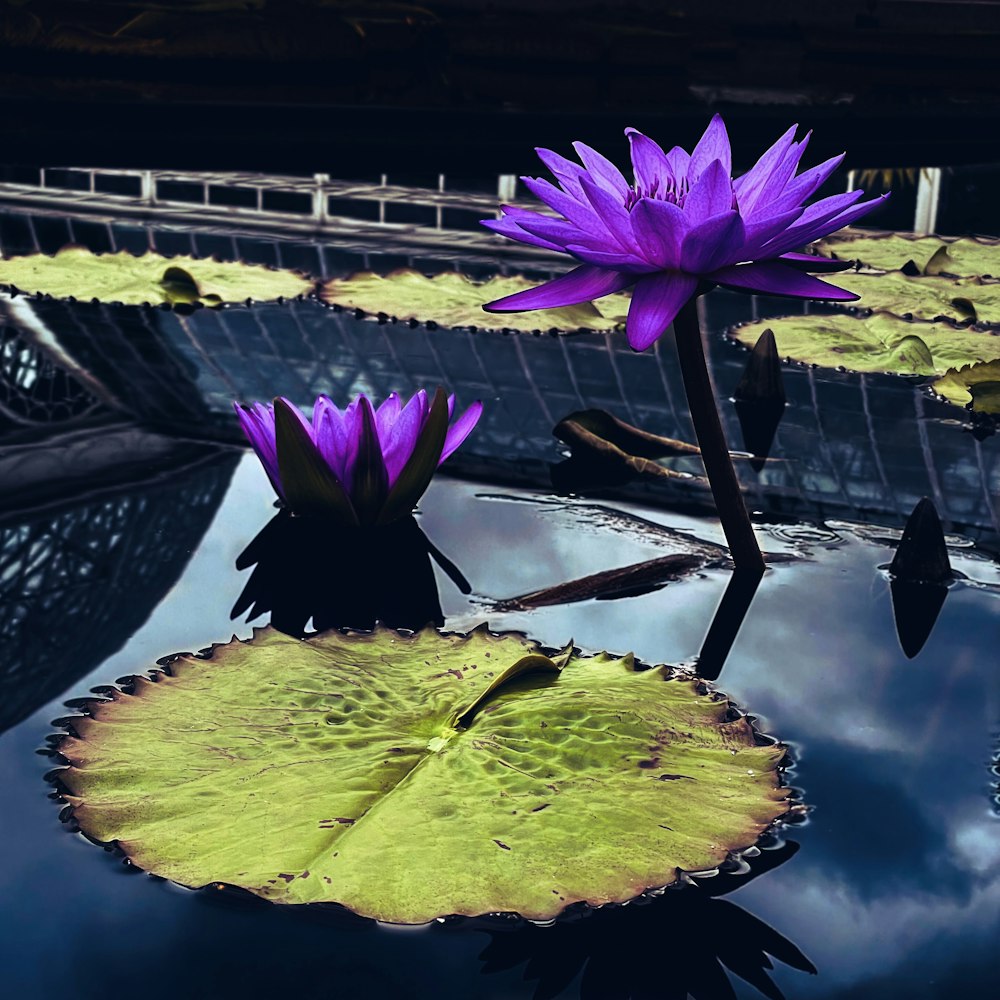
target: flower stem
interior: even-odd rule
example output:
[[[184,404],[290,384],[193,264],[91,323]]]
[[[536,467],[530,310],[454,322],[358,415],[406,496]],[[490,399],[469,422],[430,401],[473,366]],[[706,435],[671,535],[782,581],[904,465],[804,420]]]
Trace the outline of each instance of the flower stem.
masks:
[[[679,312],[674,321],[675,338],[685,390],[697,440],[724,533],[736,568],[764,573],[765,564],[754,534],[723,431],[706,362],[697,310],[697,298],[692,297]]]

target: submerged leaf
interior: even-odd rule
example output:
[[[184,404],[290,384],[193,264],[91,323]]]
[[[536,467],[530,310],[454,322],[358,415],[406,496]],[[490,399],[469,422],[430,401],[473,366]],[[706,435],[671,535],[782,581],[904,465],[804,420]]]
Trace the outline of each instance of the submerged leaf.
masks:
[[[951,369],[931,385],[932,390],[949,401],[960,406],[971,406],[972,410],[983,413],[1000,414],[1000,360],[994,360],[986,363],[982,362]]]
[[[657,458],[683,456],[701,457],[697,445],[656,435],[626,423],[604,410],[590,409],[569,414],[554,427],[553,435],[571,447],[572,458],[552,469],[557,488],[583,490],[606,485],[619,485],[639,475],[657,478],[681,479],[708,485],[704,477],[670,469],[658,463]]]
[[[88,837],[117,844],[137,866],[185,885],[232,884],[279,903],[338,902],[364,915],[401,923],[422,923],[442,915],[513,911],[538,920],[554,916],[571,903],[622,901],[677,879],[679,870],[713,869],[731,852],[748,848],[789,806],[780,779],[781,744],[760,745],[751,724],[694,678],[662,666],[644,670],[629,656],[548,655],[521,634],[492,635],[481,627],[465,638],[429,630],[410,635],[379,628],[373,633],[328,633],[303,641],[269,629],[213,649],[209,658],[180,655],[157,679],[137,678],[128,693],[113,689],[110,702],[95,702],[58,747],[70,765],[59,774],[75,817]]]
[[[863,372],[884,372],[913,375],[943,374],[950,368],[974,362],[1000,359],[1000,337],[990,332],[956,327],[945,322],[911,322],[888,313],[877,312],[865,317],[844,313],[824,315],[816,314],[769,318],[733,328],[729,336],[751,348],[766,328],[773,330],[780,356],[804,363]]]
[[[874,233],[855,230],[844,230],[820,241],[816,246],[821,253],[844,260],[856,260],[866,266],[888,271],[902,269],[908,261],[913,261],[919,273],[931,275],[944,273],[966,277],[987,276],[1000,277],[1000,240],[972,237],[956,239],[890,232]]]
[[[610,331],[625,323],[630,299],[626,294],[614,294],[591,302],[534,313],[507,313],[495,315],[482,311],[484,303],[536,286],[537,282],[518,276],[494,277],[484,282],[475,282],[457,272],[445,272],[429,277],[411,269],[399,269],[383,277],[369,272],[360,272],[349,277],[332,279],[322,286],[320,296],[327,303],[376,315],[382,314],[401,321],[431,322],[444,327],[468,327],[530,331],[542,329]]]
[[[497,605],[500,610],[519,610],[572,603],[593,599],[604,600],[635,596],[655,590],[669,582],[681,579],[706,566],[709,560],[697,553],[685,554],[678,553],[602,572],[504,600]]]
[[[292,298],[308,294],[313,290],[313,282],[299,273],[240,262],[228,262],[184,256],[167,258],[152,252],[136,257],[125,251],[111,254],[96,254],[80,246],[67,246],[52,256],[37,254],[0,260],[0,285],[32,294],[135,305],[190,304],[199,302],[207,305]]]

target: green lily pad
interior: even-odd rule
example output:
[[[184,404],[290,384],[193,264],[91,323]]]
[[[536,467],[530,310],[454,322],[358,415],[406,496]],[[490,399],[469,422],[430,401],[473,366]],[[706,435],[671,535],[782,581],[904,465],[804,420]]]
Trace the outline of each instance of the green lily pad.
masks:
[[[328,304],[403,321],[432,322],[443,327],[474,327],[480,329],[510,329],[528,332],[541,329],[611,331],[625,323],[630,299],[627,294],[614,294],[595,301],[568,307],[521,313],[490,314],[483,311],[483,304],[526,289],[539,286],[540,282],[519,276],[496,276],[484,282],[475,282],[457,272],[444,272],[430,277],[411,269],[400,269],[383,276],[368,272],[359,272],[347,278],[329,280],[322,286],[320,296]]]
[[[212,306],[247,301],[269,301],[309,294],[314,288],[313,282],[297,272],[273,269],[260,265],[183,256],[166,258],[152,252],[136,257],[124,251],[112,254],[96,254],[79,246],[67,246],[52,256],[37,254],[0,260],[0,286],[32,294],[45,294],[53,297],[116,302],[126,305],[201,304]]]
[[[958,327],[946,322],[909,321],[885,312],[875,312],[869,315],[842,313],[826,315],[812,314],[765,319],[733,328],[729,335],[746,346],[753,347],[766,328],[773,331],[780,357],[804,363],[859,372],[885,372],[909,375],[942,375],[949,369],[975,362],[1000,359],[1000,336],[990,332]]]
[[[815,246],[822,254],[845,260],[857,260],[866,266],[888,271],[899,270],[912,260],[921,274],[945,273],[966,277],[987,276],[1000,277],[1000,240],[970,237],[956,239],[889,232],[871,233],[845,230],[817,242]],[[938,257],[932,266],[927,266],[944,247],[947,258]]]
[[[664,666],[643,670],[631,656],[552,654],[519,634],[492,635],[482,626],[465,637],[434,632],[327,633],[300,641],[269,628],[213,649],[208,659],[182,654],[161,673],[94,705],[58,747],[70,765],[59,774],[82,832],[101,842],[115,842],[137,866],[185,885],[232,884],[279,903],[338,902],[365,916],[401,923],[423,923],[441,915],[516,912],[533,919],[550,919],[571,903],[623,901],[678,879],[678,870],[706,870],[749,846],[789,808],[778,770],[784,747],[758,744],[752,725],[697,679]]]
[[[943,376],[935,381],[930,388],[936,393],[954,404],[968,407],[971,403],[971,409],[977,412],[993,414],[1000,414],[1000,361],[995,360],[990,362],[973,364],[951,369]]]
[[[985,281],[980,278],[953,278],[942,276],[910,276],[898,270],[885,273],[869,272],[848,273],[837,276],[837,284],[861,295],[860,300],[852,304],[855,308],[881,310],[900,316],[911,315],[915,318],[929,320],[943,317],[962,322],[972,321],[982,324],[1000,324],[1000,281]]]

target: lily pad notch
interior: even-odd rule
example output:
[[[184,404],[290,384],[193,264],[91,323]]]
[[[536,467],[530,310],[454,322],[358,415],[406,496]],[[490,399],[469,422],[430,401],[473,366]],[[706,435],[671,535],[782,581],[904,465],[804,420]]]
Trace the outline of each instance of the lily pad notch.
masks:
[[[512,912],[534,920],[552,919],[570,905],[620,902],[734,861],[780,820],[800,809],[781,780],[786,747],[755,732],[750,720],[698,678],[666,666],[647,667],[627,656],[546,650],[520,633],[493,634],[483,625],[467,635],[436,632],[329,632],[300,641],[268,628],[211,649],[204,657],[180,654],[156,672],[89,704],[87,715],[72,719],[56,747],[68,765],[53,776],[82,832],[96,842],[116,845],[133,865],[186,886],[231,885],[280,904],[335,903],[382,921],[416,925],[444,916]]]

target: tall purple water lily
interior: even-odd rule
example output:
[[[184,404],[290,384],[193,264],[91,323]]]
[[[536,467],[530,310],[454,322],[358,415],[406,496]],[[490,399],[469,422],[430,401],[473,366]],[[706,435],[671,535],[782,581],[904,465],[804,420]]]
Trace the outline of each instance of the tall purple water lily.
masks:
[[[503,206],[503,218],[482,221],[484,226],[517,241],[570,254],[582,264],[550,282],[484,305],[488,312],[507,312],[569,306],[635,286],[625,329],[634,350],[644,350],[663,334],[683,306],[700,291],[716,284],[742,291],[827,300],[853,300],[859,296],[805,273],[840,270],[844,265],[799,252],[804,246],[857,220],[877,207],[888,195],[862,202],[862,191],[839,194],[806,204],[842,161],[843,153],[796,175],[811,133],[797,143],[793,125],[766,151],[748,172],[733,180],[730,142],[722,118],[716,114],[691,154],[676,146],[668,152],[638,130],[627,128],[634,178],[631,184],[607,158],[581,142],[573,143],[582,165],[545,148],[536,151],[559,185],[541,179],[521,178],[528,189],[562,218],[512,206]]]
[[[331,515],[348,524],[384,524],[411,513],[439,465],[457,449],[473,430],[482,412],[482,403],[474,402],[452,423],[456,398],[438,389],[432,403],[421,389],[404,405],[399,395],[393,392],[376,410],[366,396],[360,394],[343,411],[327,395],[317,397],[311,421],[283,396],[272,403],[234,404],[239,421],[278,495],[294,513]]]

